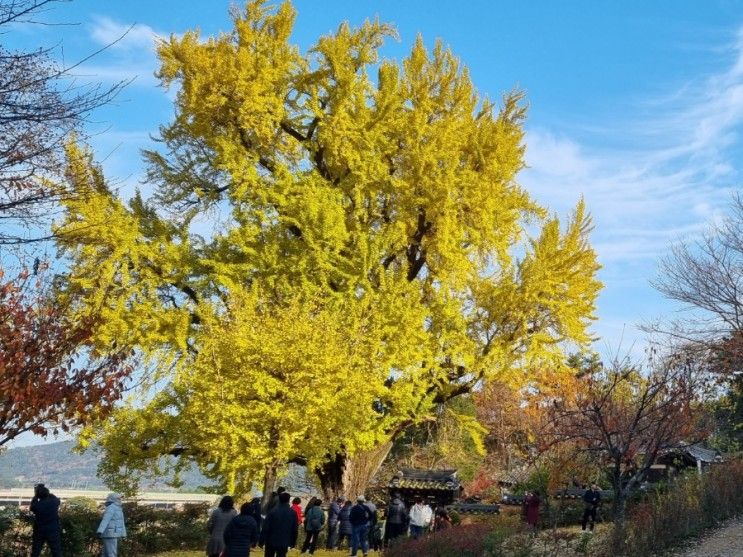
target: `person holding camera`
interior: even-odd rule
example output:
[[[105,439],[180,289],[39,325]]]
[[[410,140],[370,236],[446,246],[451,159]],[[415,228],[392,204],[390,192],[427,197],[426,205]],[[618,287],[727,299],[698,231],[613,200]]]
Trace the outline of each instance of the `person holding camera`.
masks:
[[[44,484],[39,484],[35,487],[30,509],[34,516],[31,557],[39,557],[45,543],[48,545],[52,557],[62,557],[61,538],[61,528],[59,514],[60,500],[52,494]]]

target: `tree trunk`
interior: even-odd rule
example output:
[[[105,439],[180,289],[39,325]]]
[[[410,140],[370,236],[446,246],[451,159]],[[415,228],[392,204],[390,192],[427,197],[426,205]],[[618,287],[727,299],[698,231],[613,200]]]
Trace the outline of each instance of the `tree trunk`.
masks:
[[[372,478],[386,458],[392,447],[392,442],[388,441],[368,451],[359,452],[350,458],[343,454],[337,454],[334,459],[327,462],[316,470],[321,485],[323,496],[327,502],[339,496],[344,496],[348,498],[353,498],[363,494]]]
[[[624,555],[626,537],[625,526],[627,493],[623,489],[615,490],[615,497],[613,505],[613,513],[614,531],[612,537],[613,555]]]
[[[261,501],[261,508],[263,513],[265,514],[271,499],[272,494],[276,488],[278,467],[274,465],[267,465],[265,471],[263,489],[263,493]]]

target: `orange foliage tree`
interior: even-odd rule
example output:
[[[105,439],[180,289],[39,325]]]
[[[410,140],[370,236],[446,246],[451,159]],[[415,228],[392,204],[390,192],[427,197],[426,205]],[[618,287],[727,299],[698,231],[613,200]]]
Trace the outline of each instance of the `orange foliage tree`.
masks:
[[[53,302],[38,280],[24,272],[12,280],[5,279],[0,269],[0,448],[23,433],[30,432],[40,435],[65,431],[84,422],[92,415],[105,414],[120,397],[131,368],[125,350],[114,350],[103,358],[83,347],[90,336],[95,325],[93,321],[73,322],[66,318],[63,308]]]

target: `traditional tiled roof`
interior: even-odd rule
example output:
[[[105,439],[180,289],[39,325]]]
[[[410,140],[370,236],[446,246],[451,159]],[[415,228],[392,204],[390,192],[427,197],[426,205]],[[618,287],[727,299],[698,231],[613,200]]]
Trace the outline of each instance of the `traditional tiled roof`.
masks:
[[[715,462],[721,460],[719,452],[715,450],[702,447],[700,444],[695,444],[689,446],[685,449],[692,457],[699,461],[707,463]]]
[[[389,484],[390,488],[403,489],[426,490],[457,491],[460,487],[460,483],[456,475],[456,470],[427,470],[403,469],[396,474],[391,480]]]
[[[708,464],[723,461],[719,452],[713,449],[704,448],[701,444],[693,444],[665,450],[659,456],[658,460],[662,462],[667,462],[675,456],[683,456],[693,462],[700,462]]]

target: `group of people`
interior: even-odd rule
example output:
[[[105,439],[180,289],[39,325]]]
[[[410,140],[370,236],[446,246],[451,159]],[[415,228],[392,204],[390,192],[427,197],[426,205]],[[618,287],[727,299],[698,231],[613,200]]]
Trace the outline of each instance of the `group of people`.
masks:
[[[30,509],[34,516],[31,557],[39,557],[44,546],[47,545],[52,557],[62,557],[61,524],[59,514],[60,501],[58,497],[54,496],[44,484],[39,484],[35,487]],[[118,542],[120,538],[126,537],[126,530],[120,495],[115,493],[110,493],[105,502],[106,508],[96,532],[102,542],[102,557],[116,557],[118,550]]]
[[[377,523],[377,508],[362,496],[358,497],[355,505],[341,497],[330,503],[326,517],[322,499],[313,497],[303,509],[300,498],[295,497],[292,501],[290,494],[282,487],[270,497],[264,518],[261,513],[260,499],[256,498],[242,505],[238,514],[234,507],[234,499],[230,496],[223,497],[218,506],[211,514],[207,524],[210,535],[206,550],[207,557],[248,557],[251,548],[258,547],[264,548],[265,557],[285,557],[290,549],[297,546],[298,534],[300,525],[304,526],[305,536],[301,550],[302,554],[315,554],[321,530],[327,525],[328,534],[326,544],[327,549],[338,548],[343,539],[347,539],[352,555],[356,556],[360,548],[365,557],[369,551],[371,538],[373,547],[378,547],[370,534],[372,526]]]
[[[322,530],[326,530],[325,548],[329,550],[339,549],[346,542],[352,556],[357,556],[359,549],[365,557],[371,550],[378,550],[393,540],[409,533],[415,539],[427,532],[442,530],[452,525],[446,509],[441,508],[435,512],[419,496],[409,510],[398,495],[394,495],[381,520],[376,505],[362,496],[357,497],[355,503],[341,496],[328,503],[326,512],[321,498],[312,497],[303,508],[301,498],[292,498],[284,488],[279,488],[269,499],[265,516],[261,514],[260,500],[256,498],[242,505],[238,514],[232,496],[224,496],[208,519],[209,539],[206,551],[208,557],[247,557],[254,546],[264,548],[265,557],[285,557],[290,549],[297,546],[299,529],[303,527],[305,535],[301,548],[301,554],[315,554]]]
[[[282,487],[271,496],[264,516],[259,497],[243,503],[237,512],[233,496],[224,496],[210,514],[207,524],[209,535],[206,551],[207,557],[248,557],[252,548],[264,547],[265,557],[285,557],[289,549],[297,546],[299,529],[302,525],[306,533],[300,552],[312,555],[316,550],[321,531],[327,527],[326,549],[339,549],[344,542],[349,546],[351,556],[357,556],[359,549],[365,557],[371,549],[377,550],[409,532],[411,537],[418,538],[426,532],[443,530],[452,525],[445,508],[435,511],[419,496],[408,510],[399,494],[395,494],[384,513],[384,523],[380,519],[377,507],[363,496],[358,496],[355,504],[341,496],[328,504],[327,515],[320,498],[313,497],[303,509],[298,497],[291,500],[290,494]],[[37,484],[30,508],[34,518],[31,557],[39,557],[44,546],[48,546],[52,557],[62,557],[61,525],[59,516],[60,500],[42,484]],[[120,494],[110,493],[105,502],[106,508],[97,530],[102,546],[102,557],[117,557],[119,539],[127,536]]]
[[[598,509],[601,503],[602,497],[601,490],[598,485],[594,483],[590,487],[586,489],[583,495],[584,509],[581,524],[583,533],[589,528],[588,532],[592,533],[594,528]],[[531,491],[526,493],[523,501],[522,514],[526,523],[534,529],[537,528],[539,517],[539,509],[541,502],[541,498],[537,492]]]

